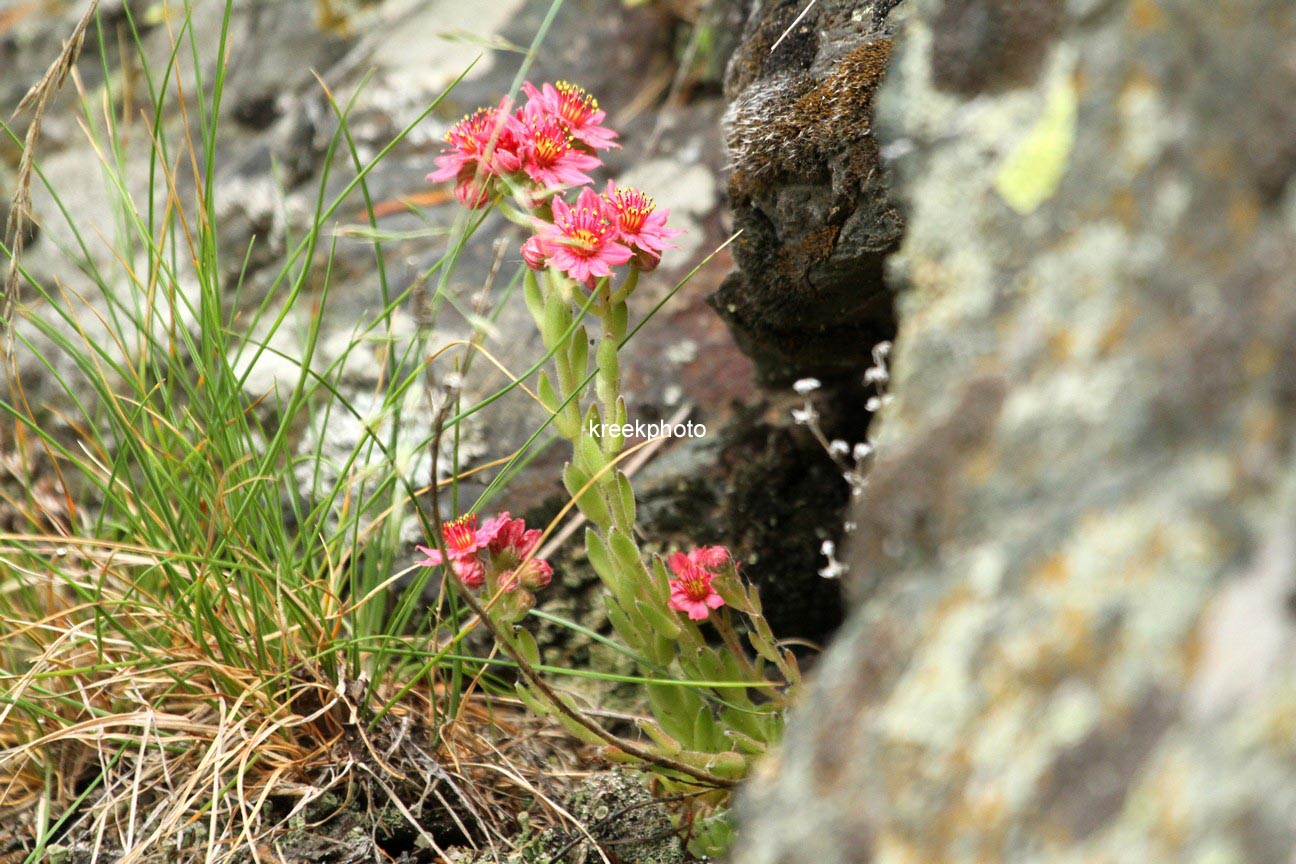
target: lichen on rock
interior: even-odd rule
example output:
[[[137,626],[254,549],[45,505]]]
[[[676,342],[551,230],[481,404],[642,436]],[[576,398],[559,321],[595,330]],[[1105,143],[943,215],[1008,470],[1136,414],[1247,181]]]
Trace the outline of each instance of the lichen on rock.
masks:
[[[548,833],[542,845],[552,860],[572,864],[599,861],[601,852],[627,864],[681,864],[685,860],[682,844],[665,806],[656,800],[637,776],[620,770],[594,774],[586,778],[565,803],[565,808],[581,827],[566,832],[556,830]]]
[[[876,105],[879,136],[897,152],[896,187],[908,213],[905,241],[888,270],[900,290],[890,405],[884,409],[871,485],[852,516],[859,526],[849,558],[854,609],[789,732],[782,754],[753,783],[741,806],[737,864],[813,862],[1234,862],[1288,864],[1296,847],[1296,690],[1293,535],[1296,518],[1296,163],[1284,141],[1296,140],[1296,114],[1277,105],[1296,87],[1296,7],[1280,0],[1243,0],[1225,7],[1188,0],[1105,0],[1098,2],[949,0],[905,4],[892,70]]]

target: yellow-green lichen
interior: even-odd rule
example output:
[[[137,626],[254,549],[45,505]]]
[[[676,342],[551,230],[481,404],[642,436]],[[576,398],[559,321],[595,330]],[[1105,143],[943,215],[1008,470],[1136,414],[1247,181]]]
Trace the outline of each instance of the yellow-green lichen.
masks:
[[[1049,88],[1043,112],[1039,119],[1002,163],[994,179],[995,189],[1007,204],[1022,216],[1031,213],[1054,195],[1068,167],[1075,142],[1077,129],[1078,97],[1076,84],[1068,69],[1057,69]]]

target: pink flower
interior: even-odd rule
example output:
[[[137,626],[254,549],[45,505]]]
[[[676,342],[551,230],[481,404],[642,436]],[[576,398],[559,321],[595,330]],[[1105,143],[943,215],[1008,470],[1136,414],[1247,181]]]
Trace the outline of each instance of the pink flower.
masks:
[[[708,617],[710,610],[724,605],[724,601],[711,585],[716,571],[731,563],[732,556],[728,549],[722,546],[704,546],[695,548],[687,553],[676,552],[667,557],[667,564],[677,578],[670,580],[671,595],[668,605],[673,609],[687,613],[691,620],[702,620]]]
[[[502,521],[500,529],[488,546],[493,566],[500,569],[499,586],[506,591],[513,591],[520,587],[532,591],[545,587],[550,583],[553,571],[550,565],[545,561],[531,557],[539,543],[542,533],[539,529],[527,529],[523,519],[512,519],[506,511],[499,516]]]
[[[434,159],[439,169],[428,174],[426,179],[433,182],[440,182],[457,177],[465,168],[475,173],[495,118],[496,110],[483,108],[471,115],[467,115],[447,131],[444,139],[451,147]]]
[[[677,247],[667,241],[684,232],[664,227],[669,210],[656,210],[655,202],[638,189],[628,187],[618,189],[614,181],[609,180],[603,198],[608,218],[616,227],[620,241],[649,256],[652,270],[664,249]]]
[[[632,256],[632,250],[617,239],[617,230],[606,217],[602,202],[593,190],[587,187],[582,190],[574,207],[569,206],[560,195],[552,198],[553,223],[538,221],[537,226],[537,246],[544,252],[548,265],[568,274],[572,278],[589,286],[595,279],[611,275],[611,266],[625,264]]]
[[[641,273],[649,273],[655,270],[660,263],[661,257],[660,253],[640,249],[636,249],[633,261],[633,266],[637,268]]]
[[[537,114],[533,112],[525,117],[526,157],[521,166],[530,179],[543,188],[555,188],[592,183],[590,176],[583,172],[599,167],[602,163],[597,157],[576,149],[572,145],[572,137],[567,127],[560,118],[549,114]]]
[[[674,573],[679,574],[686,571],[690,567],[698,567],[714,573],[731,562],[732,556],[728,549],[722,546],[704,546],[695,548],[687,553],[677,552],[672,553],[667,559],[667,564]]]
[[[452,561],[451,566],[465,586],[471,589],[481,588],[485,583],[485,568],[477,557]]]
[[[724,606],[724,601],[712,585],[714,574],[703,567],[691,561],[681,553],[674,553],[667,561],[677,578],[670,580],[670,598],[667,604],[674,610],[686,613],[691,620],[705,620],[709,615],[711,610]]]
[[[525,520],[512,518],[506,510],[497,517],[500,522],[500,528],[488,546],[490,553],[497,556],[507,551],[512,553],[520,559],[530,554],[535,548],[543,533],[538,529],[526,529]]]
[[[477,208],[487,205],[492,191],[491,179],[496,176],[514,173],[520,170],[527,153],[526,133],[520,120],[510,111],[507,100],[502,100],[498,108],[482,108],[457,122],[444,136],[450,147],[435,159],[439,169],[428,174],[426,179],[435,182],[456,179],[455,195],[466,207]]]
[[[614,143],[616,133],[601,125],[607,113],[599,109],[598,102],[582,88],[565,81],[559,81],[556,86],[546,83],[538,90],[529,82],[523,83],[523,89],[528,98],[527,110],[538,110],[560,119],[574,138],[594,150],[605,149],[620,146]]]
[[[445,556],[439,549],[423,546],[415,547],[427,556],[416,563],[422,566],[441,566],[448,556],[453,570],[469,588],[478,588],[485,582],[485,572],[478,553],[489,546],[509,518],[506,513],[488,521],[478,529],[476,514],[467,514],[451,522],[442,523],[441,534],[445,549]]]

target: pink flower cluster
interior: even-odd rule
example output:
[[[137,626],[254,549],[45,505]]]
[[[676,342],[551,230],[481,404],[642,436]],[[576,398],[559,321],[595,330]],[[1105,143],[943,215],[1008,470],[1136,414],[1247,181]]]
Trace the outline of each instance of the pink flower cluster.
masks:
[[[675,578],[670,580],[670,593],[669,606],[674,610],[685,613],[693,620],[705,620],[712,610],[724,606],[724,601],[711,583],[719,571],[731,562],[732,558],[728,550],[721,546],[705,546],[696,548],[687,553],[675,552],[667,558],[667,563]]]
[[[664,250],[675,246],[668,241],[683,232],[665,227],[668,210],[657,210],[654,201],[639,190],[608,182],[604,194],[598,195],[587,172],[602,165],[596,151],[615,147],[616,133],[602,125],[606,117],[595,99],[578,86],[562,81],[537,88],[529,82],[522,85],[528,101],[514,111],[506,98],[496,108],[483,108],[465,117],[446,133],[447,150],[435,159],[439,169],[427,175],[430,181],[455,180],[455,196],[468,208],[484,208],[497,200],[503,188],[511,187],[532,212],[535,234],[523,244],[523,258],[532,269],[553,268],[590,287],[613,272],[611,268],[629,263],[646,272],[656,267]],[[574,207],[561,195],[563,188],[583,185]]]
[[[545,561],[532,557],[542,533],[539,529],[527,529],[524,520],[511,518],[509,512],[503,512],[478,527],[476,514],[469,514],[440,526],[446,555],[437,549],[423,546],[415,547],[427,557],[415,563],[424,566],[440,566],[448,559],[453,570],[468,588],[477,589],[489,583],[493,588],[511,592],[521,588],[530,592],[548,586],[552,577],[552,567]]]
[[[455,195],[465,205],[474,209],[489,205],[498,192],[501,178],[511,178],[517,185],[529,187],[534,202],[556,189],[593,182],[586,172],[603,164],[594,152],[616,146],[616,134],[601,124],[607,115],[584,89],[560,80],[556,86],[546,83],[538,90],[528,81],[523,87],[528,100],[515,111],[506,97],[496,108],[482,108],[462,119],[446,133],[447,150],[435,160],[439,168],[426,178],[435,182],[455,179]]]
[[[619,188],[609,179],[604,195],[599,196],[590,186],[581,190],[573,208],[558,194],[551,201],[552,221],[536,219],[536,234],[523,244],[523,258],[532,269],[555,268],[591,288],[595,280],[611,275],[611,268],[634,260],[635,266],[645,273],[656,268],[663,250],[674,247],[668,240],[683,232],[665,227],[668,210],[656,211],[654,201],[636,188]]]

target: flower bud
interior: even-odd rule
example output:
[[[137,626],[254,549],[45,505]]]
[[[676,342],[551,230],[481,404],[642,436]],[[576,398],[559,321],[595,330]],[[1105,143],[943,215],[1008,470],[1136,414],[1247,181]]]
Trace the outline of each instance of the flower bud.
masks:
[[[549,585],[552,578],[552,567],[545,561],[538,559],[530,559],[518,567],[514,572],[518,581],[523,588],[529,591],[539,590]]]
[[[522,257],[527,266],[533,270],[542,270],[546,266],[547,258],[539,237],[533,236],[524,242],[521,248]]]
[[[461,204],[470,209],[481,209],[487,207],[491,201],[491,186],[476,179],[460,180],[454,188],[454,194]]]
[[[633,260],[633,265],[641,272],[646,273],[651,272],[657,268],[661,260],[661,256],[660,252],[640,248],[636,248]]]

